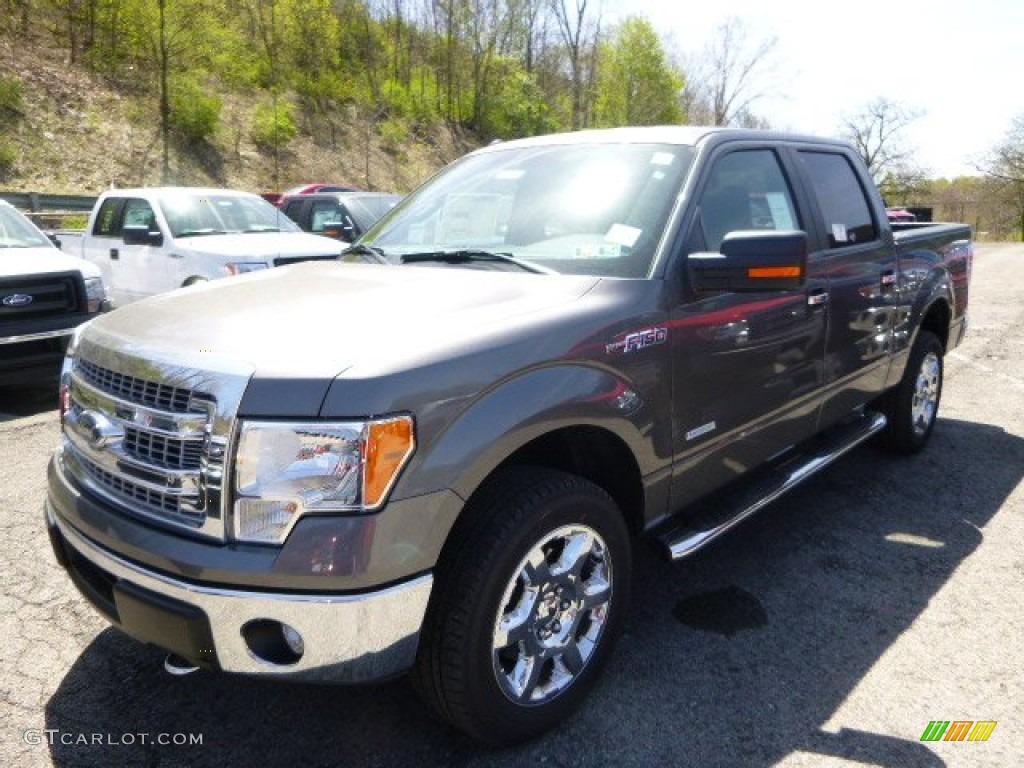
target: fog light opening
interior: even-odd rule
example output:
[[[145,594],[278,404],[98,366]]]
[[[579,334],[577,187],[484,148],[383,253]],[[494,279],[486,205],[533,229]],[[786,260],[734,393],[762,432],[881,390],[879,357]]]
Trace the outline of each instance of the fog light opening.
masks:
[[[299,632],[291,626],[275,620],[260,619],[249,622],[242,627],[241,633],[251,654],[259,660],[272,664],[282,666],[293,665],[301,659],[304,652],[304,642]]]

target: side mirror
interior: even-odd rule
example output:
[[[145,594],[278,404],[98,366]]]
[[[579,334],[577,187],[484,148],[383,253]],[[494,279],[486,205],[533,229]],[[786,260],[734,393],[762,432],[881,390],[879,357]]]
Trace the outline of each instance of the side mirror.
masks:
[[[123,240],[126,245],[150,245],[159,246],[163,244],[163,234],[158,230],[150,230],[149,227],[142,225],[129,225],[122,228],[122,236]]]
[[[56,248],[61,249],[61,241],[59,237],[56,233],[50,232],[45,233],[46,236]]]
[[[356,239],[356,235],[354,227],[351,223],[335,221],[325,223],[320,234],[331,237],[350,243]]]
[[[738,292],[786,291],[800,289],[805,285],[808,251],[807,234],[802,231],[733,231],[723,238],[719,253],[703,252],[691,253],[686,257],[691,287],[698,292],[732,291]]]

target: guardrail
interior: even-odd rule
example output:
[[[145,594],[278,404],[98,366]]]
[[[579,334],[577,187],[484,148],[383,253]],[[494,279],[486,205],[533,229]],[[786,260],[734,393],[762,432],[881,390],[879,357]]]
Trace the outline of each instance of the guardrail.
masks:
[[[90,212],[96,202],[97,196],[64,195],[44,194],[32,192],[25,193],[21,192],[0,191],[0,198],[26,213],[69,212]]]

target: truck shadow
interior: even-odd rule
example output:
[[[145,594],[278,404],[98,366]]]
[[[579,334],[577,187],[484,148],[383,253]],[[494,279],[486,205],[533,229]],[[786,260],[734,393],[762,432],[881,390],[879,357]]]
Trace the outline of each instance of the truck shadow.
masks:
[[[218,766],[229,764],[373,766],[771,765],[792,754],[843,758],[881,766],[942,766],[942,760],[918,741],[927,722],[892,723],[906,737],[849,729],[830,732],[822,727],[892,644],[912,624],[961,563],[981,544],[984,528],[1024,476],[1024,441],[996,426],[943,419],[926,453],[898,460],[866,448],[857,451],[690,561],[672,565],[639,547],[632,607],[625,634],[600,685],[574,717],[550,734],[517,748],[493,750],[478,745],[431,718],[405,680],[364,688],[289,685],[202,673],[175,680],[161,672],[162,655],[106,629],[79,657],[45,707],[46,727],[58,732],[50,749],[54,764],[64,766],[124,764]],[[159,734],[184,734],[170,739],[201,737],[202,744],[156,744]],[[81,743],[81,735],[102,734],[103,744]]]
[[[56,411],[58,406],[58,379],[56,375],[54,377],[33,385],[11,386],[0,386],[0,422],[22,417],[35,415],[49,411]]]

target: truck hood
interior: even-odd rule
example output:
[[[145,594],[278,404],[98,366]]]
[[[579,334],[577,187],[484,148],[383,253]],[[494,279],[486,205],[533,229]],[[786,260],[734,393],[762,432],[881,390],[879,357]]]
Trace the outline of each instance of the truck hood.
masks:
[[[180,360],[183,366],[217,358],[250,367],[258,378],[322,381],[325,391],[333,378],[355,365],[377,372],[399,369],[454,347],[461,347],[522,321],[524,316],[578,299],[597,283],[597,278],[548,275],[502,271],[484,271],[448,266],[398,266],[318,262],[299,264],[192,286],[127,305],[94,321],[86,333],[113,338],[113,343],[140,354]]]
[[[17,277],[28,277],[34,275],[58,273],[76,270],[81,272],[84,277],[97,277],[101,275],[99,268],[81,258],[70,255],[55,248],[43,246],[28,248],[0,248],[0,278]]]
[[[262,232],[252,233],[197,236],[175,239],[174,248],[187,249],[190,253],[211,255],[236,260],[266,261],[281,257],[292,257],[340,255],[343,245],[338,241],[327,237],[301,232]]]

